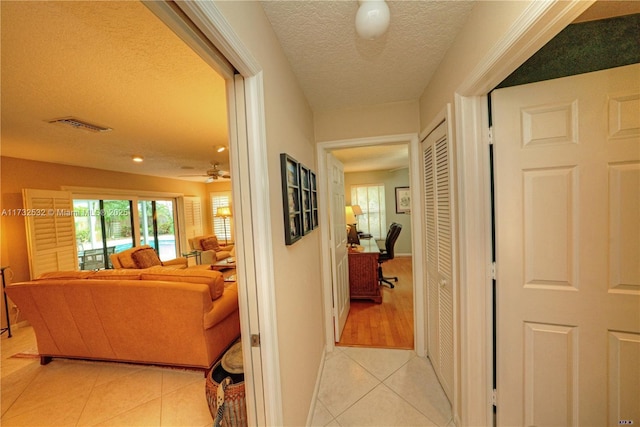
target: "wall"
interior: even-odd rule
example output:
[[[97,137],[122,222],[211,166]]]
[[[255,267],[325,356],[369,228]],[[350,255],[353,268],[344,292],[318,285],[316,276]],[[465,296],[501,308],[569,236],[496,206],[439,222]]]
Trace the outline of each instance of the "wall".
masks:
[[[501,41],[514,24],[523,14],[533,1],[478,1],[474,6],[465,25],[450,48],[419,99],[420,111],[420,127],[423,131],[448,103],[454,105],[456,91],[484,58],[488,55],[496,44]],[[451,136],[454,152],[458,152],[455,130],[455,108],[451,118],[453,126],[453,132]],[[457,402],[454,413],[461,417],[462,397]],[[460,304],[459,299],[456,303],[458,315],[457,321],[460,325]],[[460,370],[461,353],[457,353],[458,365],[456,369]],[[458,376],[457,388],[461,387],[461,376]],[[461,348],[459,333],[457,347]],[[454,167],[457,175],[457,168],[454,155]],[[469,407],[470,402],[465,402],[465,407]],[[464,286],[474,286],[477,284],[467,284]],[[455,262],[459,266],[459,258]],[[459,216],[458,211],[453,214]]]
[[[63,186],[115,189],[122,190],[178,193],[188,196],[198,196],[206,200],[205,185],[201,183],[106,171],[97,169],[78,167],[4,157],[0,157],[0,171],[1,193],[0,212],[4,209],[23,209],[22,188],[61,190]],[[24,217],[3,215],[1,221],[0,237],[1,241],[0,263],[4,266],[10,266],[14,276],[12,282],[30,280],[25,224]]]
[[[320,142],[347,139],[374,137],[386,135],[413,133],[419,133],[419,114],[417,99],[416,101],[401,102],[337,110],[329,110],[314,112],[315,134],[315,141]]]
[[[239,2],[217,1],[216,5],[263,70],[267,148],[268,176],[263,177],[270,193],[270,215],[273,246],[273,268],[275,279],[276,314],[278,326],[279,351],[283,410],[283,421],[285,425],[305,425],[311,404],[319,366],[324,355],[324,322],[323,318],[319,231],[314,231],[290,246],[284,245],[284,229],[280,175],[280,153],[287,153],[300,162],[314,169],[316,164],[312,113],[265,14],[259,2],[247,1]]]
[[[412,251],[411,242],[411,216],[406,214],[397,214],[395,208],[395,187],[409,187],[409,170],[407,168],[393,171],[377,171],[345,173],[345,194],[347,206],[351,204],[351,193],[350,186],[358,184],[384,184],[385,188],[385,200],[386,220],[387,226],[393,222],[396,222],[402,225],[402,230],[399,236],[394,249],[396,255],[411,255]]]
[[[420,97],[420,130],[424,129],[448,103],[453,103],[456,90],[466,78],[504,35],[532,1],[478,1],[474,6],[465,25],[454,41],[429,83]]]
[[[640,44],[637,39],[640,32],[640,14],[634,14],[625,16],[579,23],[569,25],[496,87],[501,88],[574,75],[623,66],[640,62]]]

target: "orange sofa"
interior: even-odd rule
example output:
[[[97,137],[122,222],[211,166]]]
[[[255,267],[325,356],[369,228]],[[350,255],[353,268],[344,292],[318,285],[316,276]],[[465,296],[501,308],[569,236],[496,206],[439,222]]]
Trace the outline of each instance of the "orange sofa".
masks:
[[[221,272],[199,269],[169,270],[158,268],[142,270],[127,269],[115,270],[57,272],[45,274],[35,280],[7,285],[6,293],[33,327],[42,364],[49,363],[55,357],[114,361],[208,369],[240,335],[237,286],[235,282],[226,288]]]
[[[235,249],[233,244],[229,244],[227,245],[221,244],[215,235],[204,235],[202,236],[198,236],[188,239],[189,244],[191,249],[200,252],[201,264],[207,264],[211,265],[230,257],[235,257]]]
[[[111,262],[114,269],[143,269],[164,266],[170,268],[185,268],[189,265],[187,258],[181,257],[171,260],[165,261],[161,261],[156,252],[150,245],[141,245],[116,253],[110,255]]]

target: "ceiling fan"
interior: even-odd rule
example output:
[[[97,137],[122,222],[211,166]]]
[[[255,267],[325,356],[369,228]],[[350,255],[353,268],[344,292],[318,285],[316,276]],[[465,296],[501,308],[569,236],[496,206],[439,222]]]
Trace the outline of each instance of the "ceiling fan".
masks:
[[[205,182],[208,183],[212,182],[221,178],[230,179],[230,172],[226,170],[220,170],[220,162],[211,162],[210,167],[207,169],[205,174],[181,175],[179,177],[205,177],[207,178]]]

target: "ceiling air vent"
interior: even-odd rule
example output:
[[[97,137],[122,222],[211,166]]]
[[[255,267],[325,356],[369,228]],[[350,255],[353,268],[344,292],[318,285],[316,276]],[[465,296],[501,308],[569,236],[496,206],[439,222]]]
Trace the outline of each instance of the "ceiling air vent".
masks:
[[[59,124],[68,126],[72,127],[76,129],[84,130],[92,132],[97,133],[107,132],[113,130],[110,128],[101,126],[89,123],[73,117],[65,117],[47,121],[48,123]]]

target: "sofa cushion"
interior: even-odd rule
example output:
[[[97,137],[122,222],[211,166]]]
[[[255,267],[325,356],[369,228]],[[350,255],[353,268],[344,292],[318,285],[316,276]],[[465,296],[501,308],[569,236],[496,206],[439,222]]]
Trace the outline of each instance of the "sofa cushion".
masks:
[[[111,269],[107,270],[100,270],[95,272],[91,279],[96,279],[107,280],[111,279],[116,280],[140,280],[140,277],[143,270],[137,269]]]
[[[121,252],[115,254],[112,256],[116,257],[120,265],[118,266],[121,268],[133,269],[137,268],[137,267],[131,255],[139,249],[138,247],[134,247],[125,250]],[[115,267],[115,262],[114,265]]]
[[[216,236],[211,236],[201,240],[201,246],[205,251],[210,250],[219,251],[220,247],[218,240]]]
[[[162,264],[157,254],[153,248],[149,247],[147,248],[141,248],[131,254],[131,258],[132,258],[135,264],[136,268],[143,269],[155,266],[162,265]]]
[[[206,284],[209,288],[211,299],[215,300],[221,297],[224,292],[224,279],[222,273],[213,270],[197,269],[189,269],[178,270],[159,270],[155,269],[142,272],[141,277],[142,280],[149,280],[168,281],[190,283]]]
[[[79,279],[85,279],[90,278],[96,273],[93,271],[55,271],[41,274],[36,280],[54,279],[56,280]]]

